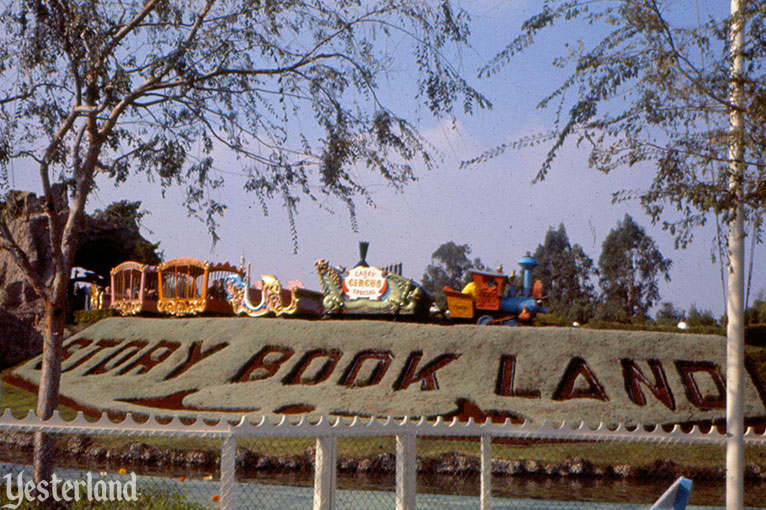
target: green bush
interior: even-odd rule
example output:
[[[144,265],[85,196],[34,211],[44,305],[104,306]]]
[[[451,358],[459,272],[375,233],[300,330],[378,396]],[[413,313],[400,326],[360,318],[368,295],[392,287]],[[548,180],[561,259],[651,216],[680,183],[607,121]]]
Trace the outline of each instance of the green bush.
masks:
[[[762,324],[754,324],[746,327],[745,334],[745,343],[748,345],[766,347],[766,323]]]
[[[106,318],[112,317],[118,315],[115,309],[106,309],[104,310],[79,310],[75,312],[74,319],[75,324],[91,324]]]
[[[637,331],[652,331],[682,333],[709,334],[723,336],[727,335],[724,327],[716,325],[704,326],[691,326],[685,330],[681,330],[675,324],[657,323],[649,321],[641,323],[625,323],[601,321],[594,321],[583,326],[587,328],[605,330],[603,329]]]

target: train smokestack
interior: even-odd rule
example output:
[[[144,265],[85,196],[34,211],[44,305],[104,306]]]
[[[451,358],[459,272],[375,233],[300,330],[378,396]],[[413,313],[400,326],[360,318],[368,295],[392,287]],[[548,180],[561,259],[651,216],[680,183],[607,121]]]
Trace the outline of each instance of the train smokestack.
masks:
[[[357,266],[368,267],[368,264],[366,260],[366,256],[368,251],[369,246],[369,242],[365,241],[359,241],[359,248],[360,260],[355,267]]]
[[[518,264],[522,267],[523,277],[523,296],[531,296],[532,278],[532,270],[539,265],[538,261],[527,252],[527,254],[519,260]]]

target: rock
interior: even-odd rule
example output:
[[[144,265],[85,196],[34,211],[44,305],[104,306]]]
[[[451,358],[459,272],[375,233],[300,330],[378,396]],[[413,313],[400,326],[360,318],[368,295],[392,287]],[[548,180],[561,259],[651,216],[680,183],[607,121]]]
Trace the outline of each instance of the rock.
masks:
[[[0,435],[0,445],[4,445],[7,449],[31,449],[33,446],[33,434],[29,433],[15,432],[2,432]]]
[[[45,322],[43,304],[8,251],[0,249],[0,370],[12,366],[41,353]],[[145,264],[159,262],[154,245],[142,237],[134,214],[141,203],[121,202],[86,217],[80,241],[73,265],[84,267],[97,273],[106,278],[111,268],[125,260],[139,260],[143,255]],[[19,246],[26,254],[35,271],[45,283],[51,282],[56,274],[48,237],[48,216],[43,213],[43,200],[32,193],[10,192],[5,204],[10,211],[9,230]],[[59,219],[62,225],[66,220],[67,212],[66,189],[59,185],[54,190],[55,202],[60,214]]]
[[[14,282],[0,291],[0,369],[8,368],[42,352],[43,338],[41,334],[35,327],[37,316],[21,313],[17,315],[8,312],[8,296],[13,294],[20,300],[24,292],[17,289],[24,288],[23,282]],[[28,321],[22,320],[26,315]],[[21,305],[20,301],[16,309]]]
[[[624,478],[631,476],[632,468],[630,465],[624,464],[616,465],[611,469],[616,476]]]
[[[255,465],[255,469],[260,470],[272,470],[275,468],[275,464],[271,458],[263,456],[258,459]]]
[[[131,443],[123,450],[122,459],[129,462],[140,462],[155,463],[162,457],[162,451],[156,448],[143,443]]]
[[[301,469],[301,463],[298,459],[290,457],[278,457],[274,462],[277,469],[281,471],[296,471]]]
[[[261,457],[256,453],[252,451],[245,448],[237,448],[235,459],[236,466],[247,469],[256,467]]]
[[[359,460],[354,458],[345,458],[338,461],[338,470],[344,472],[353,472],[358,470]]]
[[[580,457],[569,457],[564,463],[564,468],[568,475],[577,476],[590,476],[594,474],[593,464],[590,462],[585,460]]]
[[[390,453],[378,453],[373,462],[373,470],[377,472],[391,472],[395,471],[396,465],[396,458],[394,454]]]
[[[69,438],[66,442],[65,451],[72,455],[79,455],[85,453],[92,444],[93,440],[90,436],[86,435],[76,435]]]
[[[516,475],[524,472],[524,468],[522,462],[517,460],[492,459],[492,473],[496,475],[503,476]]]
[[[529,474],[534,474],[538,473],[542,471],[542,467],[539,463],[534,460],[524,460],[523,465],[524,471]]]
[[[644,472],[639,475],[648,478],[659,478],[674,479],[684,474],[682,467],[668,459],[658,459]]]
[[[371,471],[372,469],[373,463],[371,459],[366,458],[361,460],[360,460],[357,467],[357,471],[359,472],[366,473]]]
[[[205,466],[213,464],[215,458],[212,454],[208,452],[198,451],[188,451],[184,456],[185,463],[188,465],[199,466]]]

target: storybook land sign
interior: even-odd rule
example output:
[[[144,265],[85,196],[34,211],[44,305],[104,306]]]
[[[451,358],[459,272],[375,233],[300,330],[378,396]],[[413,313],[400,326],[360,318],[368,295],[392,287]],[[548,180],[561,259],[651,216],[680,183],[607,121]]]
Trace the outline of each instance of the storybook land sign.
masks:
[[[725,416],[725,339],[717,336],[560,328],[445,326],[368,321],[311,321],[240,318],[214,319],[177,319],[116,318],[104,320],[64,342],[61,393],[63,402],[83,410],[188,415],[292,414],[382,416],[436,416],[502,420],[584,420],[589,422],[668,423],[720,420]],[[747,376],[745,416],[764,418],[763,384]],[[33,390],[39,382],[39,357],[17,368],[7,381]]]

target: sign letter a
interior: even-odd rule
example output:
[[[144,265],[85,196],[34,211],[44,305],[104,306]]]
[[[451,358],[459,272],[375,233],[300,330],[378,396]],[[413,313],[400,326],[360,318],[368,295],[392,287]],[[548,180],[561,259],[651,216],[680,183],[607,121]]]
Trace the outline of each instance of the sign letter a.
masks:
[[[570,360],[569,364],[561,381],[553,396],[553,400],[567,400],[575,398],[590,398],[603,401],[609,401],[603,389],[593,373],[587,365],[584,359],[579,357],[575,357]],[[587,388],[575,388],[577,380],[580,376],[584,379],[588,386]]]

